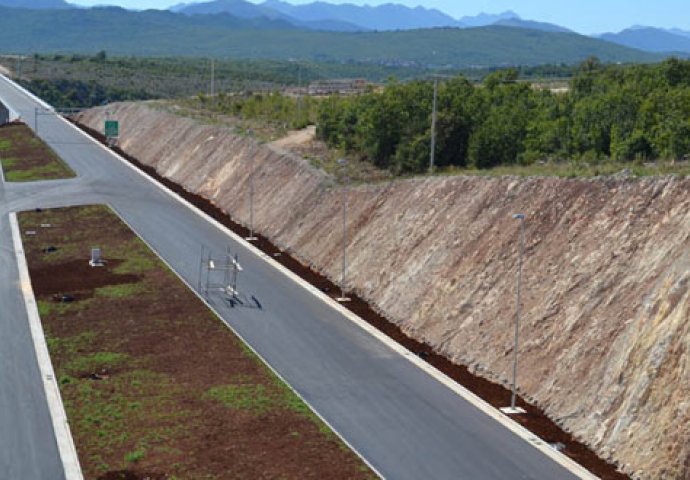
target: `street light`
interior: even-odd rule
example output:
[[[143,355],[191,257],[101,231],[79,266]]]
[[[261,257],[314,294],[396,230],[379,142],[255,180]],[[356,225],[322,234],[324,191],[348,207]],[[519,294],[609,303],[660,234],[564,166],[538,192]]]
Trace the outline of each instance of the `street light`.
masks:
[[[255,163],[254,155],[252,154],[250,157],[251,165],[251,169],[249,177],[249,199],[250,203],[249,208],[249,236],[244,239],[250,241],[256,241],[257,239],[254,235],[254,191]],[[253,139],[253,130],[249,130],[247,132],[251,139]]]
[[[516,388],[519,336],[520,309],[521,287],[521,281],[522,267],[524,248],[524,230],[525,214],[519,213],[513,215],[513,219],[520,220],[520,237],[519,254],[517,278],[516,301],[516,312],[514,328],[514,344],[513,367],[513,375],[512,386],[511,403],[510,407],[500,409],[505,413],[514,414],[525,413],[524,409],[517,407],[516,404],[517,397]]]
[[[340,158],[337,162],[342,168],[344,182],[342,206],[343,231],[342,244],[342,270],[340,286],[341,292],[341,296],[336,300],[339,302],[347,302],[351,299],[345,296],[345,289],[347,269],[347,241],[348,237],[347,232],[347,213],[348,191],[348,179],[346,170],[347,160],[344,158]]]

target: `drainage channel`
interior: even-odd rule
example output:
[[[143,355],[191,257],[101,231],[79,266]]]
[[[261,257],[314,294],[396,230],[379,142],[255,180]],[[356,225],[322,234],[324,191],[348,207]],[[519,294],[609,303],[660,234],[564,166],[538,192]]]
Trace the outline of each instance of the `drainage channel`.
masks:
[[[471,373],[467,367],[453,363],[445,357],[435,352],[432,347],[408,336],[396,325],[374,310],[366,301],[355,294],[347,292],[351,300],[343,305],[374,327],[496,408],[502,407],[510,403],[511,391],[507,388]],[[525,410],[525,414],[510,417],[561,452],[603,480],[623,480],[631,478],[618,471],[616,466],[601,458],[583,443],[579,441],[553,421],[538,407],[527,403],[522,397],[518,397],[517,404]],[[240,236],[247,237],[250,233],[247,228],[233,220],[230,216],[203,197],[190,192],[171,180],[162,176],[152,167],[145,165],[118,147],[112,147],[112,150],[138,168]],[[262,251],[299,276],[334,299],[339,296],[339,288],[327,278],[301,263],[291,255],[275,246],[265,236],[252,232],[257,239],[253,244]],[[93,138],[106,145],[106,139],[102,134],[78,122],[70,121]]]

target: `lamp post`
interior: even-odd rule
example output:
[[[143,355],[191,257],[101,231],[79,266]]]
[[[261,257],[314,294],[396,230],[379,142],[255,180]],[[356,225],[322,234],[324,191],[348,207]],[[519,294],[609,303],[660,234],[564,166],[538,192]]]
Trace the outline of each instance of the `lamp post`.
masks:
[[[344,182],[343,192],[342,209],[343,232],[342,241],[342,267],[340,287],[341,291],[341,296],[336,300],[339,302],[347,302],[351,299],[345,296],[345,289],[347,270],[347,242],[348,238],[347,229],[347,217],[348,195],[348,179],[346,170],[347,160],[344,158],[340,158],[338,162],[342,169]]]
[[[249,236],[244,239],[250,241],[256,241],[257,239],[254,235],[254,191],[255,163],[254,155],[251,155],[251,170],[249,176]],[[253,139],[253,130],[249,130],[248,133],[251,139]]]
[[[525,214],[519,213],[513,215],[513,219],[520,220],[520,230],[519,253],[517,279],[516,300],[516,311],[514,327],[514,343],[513,366],[512,392],[511,397],[511,403],[510,407],[502,409],[503,412],[510,414],[525,413],[524,410],[516,406],[517,395],[516,388],[518,353],[519,335],[521,288],[521,282],[522,266],[524,250],[524,232]]]

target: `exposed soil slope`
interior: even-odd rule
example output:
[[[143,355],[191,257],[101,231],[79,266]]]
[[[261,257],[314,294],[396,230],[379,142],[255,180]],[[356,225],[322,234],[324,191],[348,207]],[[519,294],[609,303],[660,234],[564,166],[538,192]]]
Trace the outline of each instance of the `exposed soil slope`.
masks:
[[[518,225],[510,214],[521,211],[527,215],[519,389],[575,435],[640,478],[690,479],[690,341],[689,304],[690,180],[670,178],[573,180],[457,177],[421,179],[357,187],[349,193],[349,284],[408,333],[435,346],[438,351],[498,382],[510,378],[517,258]],[[331,278],[340,278],[341,191],[328,176],[310,167],[306,161],[226,131],[153,110],[144,105],[122,104],[109,107],[121,122],[121,145],[126,151],[188,189],[205,196],[239,220],[248,219],[248,178],[255,167],[255,223],[257,230]],[[81,120],[93,128],[102,129],[104,110],[88,111]]]

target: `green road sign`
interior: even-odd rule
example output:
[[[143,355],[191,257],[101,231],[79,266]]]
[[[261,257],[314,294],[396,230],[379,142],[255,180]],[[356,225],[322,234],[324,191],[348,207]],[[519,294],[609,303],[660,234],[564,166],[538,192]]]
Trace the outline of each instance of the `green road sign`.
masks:
[[[119,135],[119,122],[115,120],[106,120],[105,123],[105,136],[111,138],[120,136]]]

